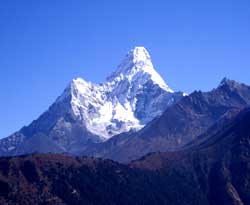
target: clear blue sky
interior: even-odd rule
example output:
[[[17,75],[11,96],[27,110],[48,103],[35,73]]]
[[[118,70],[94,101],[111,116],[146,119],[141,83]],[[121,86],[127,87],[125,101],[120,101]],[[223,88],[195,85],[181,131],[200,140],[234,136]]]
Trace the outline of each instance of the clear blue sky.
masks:
[[[112,72],[128,50],[137,45],[146,47],[150,53],[155,67],[172,89],[185,91],[189,93],[196,89],[209,90],[217,86],[221,79],[225,76],[245,83],[250,84],[250,0],[244,0],[148,0],[98,0],[0,0],[0,7],[0,111],[0,137],[4,137],[26,125],[39,116],[61,93],[71,79],[80,76],[87,80],[95,82],[102,82],[108,74]]]

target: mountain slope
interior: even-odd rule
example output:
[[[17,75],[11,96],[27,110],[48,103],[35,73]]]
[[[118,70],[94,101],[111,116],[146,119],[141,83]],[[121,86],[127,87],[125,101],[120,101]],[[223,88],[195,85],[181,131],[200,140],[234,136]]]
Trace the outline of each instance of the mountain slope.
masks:
[[[241,112],[230,122],[224,125],[219,132],[207,138],[207,139],[188,148],[177,152],[159,153],[151,154],[139,160],[132,163],[132,167],[153,170],[164,170],[168,173],[174,170],[176,175],[184,173],[187,177],[191,175],[199,181],[199,185],[211,205],[226,204],[246,205],[250,203],[250,166],[249,168],[250,158],[250,108],[248,107]]]
[[[87,148],[83,153],[85,155],[95,156],[114,159],[118,161],[127,162],[138,158],[150,152],[174,150],[182,147],[207,131],[212,126],[220,120],[224,118],[224,122],[233,117],[238,110],[242,109],[250,103],[250,87],[246,85],[238,83],[232,80],[224,79],[218,87],[209,92],[196,91],[188,96],[185,97],[172,106],[168,107],[166,111],[159,117],[155,119],[142,129],[136,133],[132,133],[125,138],[120,136],[117,136],[101,144]],[[219,129],[221,125],[217,127]]]
[[[63,155],[36,155],[16,157],[4,157],[0,158],[0,204],[19,204],[121,204],[164,204],[175,205],[179,204],[186,205],[218,205],[222,204],[233,205],[248,205],[250,202],[250,170],[249,166],[250,160],[250,131],[249,127],[250,123],[250,109],[245,109],[229,123],[223,127],[219,132],[212,135],[206,140],[199,144],[184,150],[164,153],[153,153],[133,162],[128,165],[124,165],[108,160],[80,157],[71,157]]]
[[[96,142],[102,142],[118,134],[130,131],[139,130],[154,118],[162,114],[168,106],[176,102],[183,97],[183,93],[176,93],[171,90],[160,76],[155,70],[153,66],[149,55],[145,48],[141,47],[136,47],[129,52],[122,61],[115,72],[108,77],[106,83],[97,84],[91,83],[79,78],[73,80],[64,91],[62,95],[52,104],[46,112],[28,126],[23,128],[18,132],[4,139],[0,140],[0,154],[5,155],[14,155],[28,153],[32,151],[43,152],[66,152],[75,154]],[[39,141],[34,140],[43,137],[48,144],[48,148],[39,146]]]

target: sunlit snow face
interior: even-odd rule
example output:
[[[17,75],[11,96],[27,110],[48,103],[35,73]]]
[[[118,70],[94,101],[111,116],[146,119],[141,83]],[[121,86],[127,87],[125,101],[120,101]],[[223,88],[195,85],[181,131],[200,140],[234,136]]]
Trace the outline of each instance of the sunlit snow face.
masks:
[[[72,109],[74,113],[85,125],[89,131],[101,137],[105,140],[117,134],[129,131],[133,129],[137,130],[142,128],[147,123],[164,111],[167,105],[173,103],[173,92],[166,84],[159,74],[155,70],[152,64],[150,56],[145,48],[141,47],[136,47],[128,53],[122,61],[115,72],[107,78],[107,82],[100,84],[94,84],[90,82],[87,82],[80,78],[78,78],[72,81],[70,91]]]
[[[145,81],[152,80],[153,83],[156,84],[168,92],[173,92],[166,84],[162,78],[155,70],[151,61],[151,57],[147,51],[144,47],[135,47],[135,48],[128,52],[128,53],[121,63],[118,67],[117,71],[112,74],[108,79],[111,81],[122,79],[123,79],[125,75],[126,77],[129,81],[135,80],[134,79],[138,78],[138,73],[140,77],[140,79],[144,79],[144,81],[145,82],[140,82],[141,84],[146,82]]]

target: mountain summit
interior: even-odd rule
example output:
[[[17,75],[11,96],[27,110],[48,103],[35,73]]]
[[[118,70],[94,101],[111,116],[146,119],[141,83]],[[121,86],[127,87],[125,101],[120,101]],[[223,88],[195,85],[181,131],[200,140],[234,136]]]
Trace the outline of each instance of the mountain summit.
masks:
[[[112,81],[116,79],[120,79],[126,77],[130,81],[135,80],[139,80],[141,81],[137,84],[143,83],[142,81],[146,81],[151,80],[152,82],[168,92],[173,92],[166,84],[162,78],[156,71],[153,66],[150,55],[149,54],[147,50],[143,47],[135,47],[134,49],[130,50],[126,56],[118,67],[118,68],[112,75],[107,78],[108,81]]]
[[[147,51],[144,47],[135,47],[133,50],[129,51],[115,72],[114,72],[107,78],[107,82],[100,84],[94,84],[90,82],[87,82],[80,78],[74,79],[66,90],[56,103],[58,103],[70,95],[71,101],[71,105],[73,113],[79,120],[83,122],[87,129],[92,133],[99,136],[104,140],[123,132],[127,132],[133,129],[137,130],[141,128],[150,121],[157,116],[159,116],[166,107],[165,104],[169,105],[173,103],[181,97],[181,93],[175,94],[166,84],[159,74],[155,70],[151,61],[151,59]]]
[[[90,143],[104,141],[118,134],[135,130],[139,130],[156,117],[161,115],[166,108],[179,100],[184,94],[180,92],[175,93],[171,90],[154,68],[149,54],[145,48],[141,47],[136,47],[129,51],[116,70],[108,77],[106,82],[98,84],[91,83],[86,81],[81,78],[73,79],[62,94],[50,108],[36,120],[32,122],[29,126],[25,127],[18,132],[0,141],[0,149],[3,153],[10,152],[14,154],[23,153],[24,150],[35,151],[43,151],[64,152],[77,153]],[[50,144],[53,149],[47,150],[46,144]],[[41,141],[46,142],[41,148]],[[30,146],[33,149],[29,150]]]

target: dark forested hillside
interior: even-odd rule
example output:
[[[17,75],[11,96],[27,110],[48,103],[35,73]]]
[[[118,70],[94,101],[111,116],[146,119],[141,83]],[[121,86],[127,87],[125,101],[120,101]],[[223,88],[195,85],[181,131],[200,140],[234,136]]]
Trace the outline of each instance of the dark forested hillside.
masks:
[[[179,204],[186,205],[202,204],[217,205],[225,204],[230,205],[250,205],[250,131],[249,127],[250,123],[250,111],[247,109],[239,114],[235,119],[222,130],[188,149],[176,152],[158,153],[150,154],[138,160],[126,165],[120,164],[112,161],[93,158],[79,157],[72,157],[64,155],[40,154],[35,154],[27,156],[13,157],[4,157],[0,159],[0,204],[7,204],[120,204],[166,204],[175,205]]]

